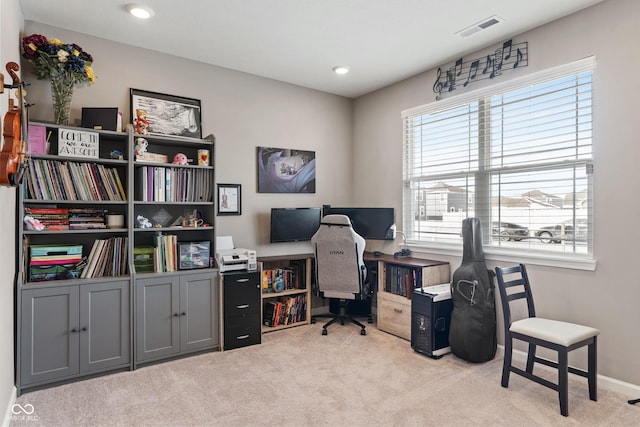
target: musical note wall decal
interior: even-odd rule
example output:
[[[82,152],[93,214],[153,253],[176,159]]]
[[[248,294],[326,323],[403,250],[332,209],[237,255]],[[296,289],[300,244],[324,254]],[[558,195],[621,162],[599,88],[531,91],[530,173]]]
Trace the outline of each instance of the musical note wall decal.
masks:
[[[448,66],[439,67],[436,72],[436,80],[433,86],[433,92],[439,95],[435,98],[438,100],[444,91],[450,93],[458,87],[458,79],[461,83],[464,80],[462,87],[466,88],[469,84],[486,79],[493,79],[499,76],[505,71],[512,70],[528,66],[528,42],[515,43],[511,39],[506,41],[491,54],[478,58],[466,61],[462,57],[458,59],[452,64]]]

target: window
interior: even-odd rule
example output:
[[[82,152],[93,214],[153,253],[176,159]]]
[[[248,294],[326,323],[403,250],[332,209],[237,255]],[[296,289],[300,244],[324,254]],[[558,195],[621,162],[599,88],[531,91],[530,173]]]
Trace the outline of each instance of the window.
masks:
[[[404,131],[403,174],[403,229],[412,243],[436,248],[462,244],[461,221],[466,217],[479,217],[483,227],[483,242],[486,252],[493,250],[546,254],[558,257],[591,257],[593,252],[592,199],[592,74],[594,60],[589,58],[573,64],[403,112]]]

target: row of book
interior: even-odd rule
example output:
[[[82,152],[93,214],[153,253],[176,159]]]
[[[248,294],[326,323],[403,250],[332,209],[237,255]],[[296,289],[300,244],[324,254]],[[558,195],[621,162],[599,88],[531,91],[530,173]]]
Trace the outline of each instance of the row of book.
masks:
[[[92,248],[86,262],[86,266],[82,269],[81,278],[93,278],[109,276],[120,276],[126,274],[127,258],[127,237],[114,237],[106,239],[98,239],[94,241]]]
[[[414,289],[422,287],[422,268],[413,268],[389,264],[386,268],[385,291],[410,298]]]
[[[94,163],[74,162],[40,159],[30,159],[26,173],[25,198],[40,200],[71,200],[104,201],[126,201],[126,195],[117,168],[108,168],[103,165]]]
[[[175,168],[156,166],[141,166],[136,169],[136,181],[135,196],[136,200],[148,202],[154,201],[169,202],[211,202],[213,195],[213,186],[212,175],[209,169],[187,168]]]
[[[263,308],[263,325],[273,327],[292,324],[306,320],[307,303],[306,294],[300,294],[298,295],[282,297],[275,300],[266,301]]]
[[[179,260],[177,237],[176,235],[155,235],[153,240],[154,248],[153,256],[154,262],[154,272],[172,272],[178,270],[178,258]]]
[[[292,260],[289,266],[280,268],[262,269],[261,276],[262,292],[265,293],[280,292],[285,290],[298,289],[302,289],[306,287],[305,283],[306,277],[306,260]]]

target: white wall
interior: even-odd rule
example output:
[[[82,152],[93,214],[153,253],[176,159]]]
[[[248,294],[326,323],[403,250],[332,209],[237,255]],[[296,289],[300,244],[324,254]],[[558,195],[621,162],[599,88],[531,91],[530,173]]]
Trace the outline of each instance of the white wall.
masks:
[[[4,417],[2,422],[7,423],[11,404],[15,395],[14,380],[14,289],[15,257],[15,246],[11,244],[0,245],[0,271],[4,272],[0,276],[0,329],[0,416]],[[4,66],[9,61],[20,63],[19,35],[22,27],[23,19],[18,0],[2,0],[0,7],[0,64],[2,64],[2,71],[5,75],[5,84],[11,84],[11,78],[5,73]],[[15,234],[15,188],[5,187],[0,187],[0,229],[6,242],[10,242]],[[8,90],[0,96],[0,112],[2,118],[5,114],[7,109]]]
[[[640,335],[637,331],[640,324],[640,282],[636,269],[640,229],[638,225],[640,206],[636,185],[640,155],[636,114],[640,82],[636,77],[640,64],[640,51],[637,47],[640,34],[637,18],[640,14],[640,3],[635,0],[610,0],[515,37],[514,42],[528,41],[529,45],[529,67],[503,75],[500,81],[574,61],[592,55],[596,57],[597,65],[594,75],[595,254],[598,269],[594,272],[535,266],[529,268],[539,314],[590,325],[600,329],[598,362],[600,374],[633,384],[640,384],[638,357],[640,353]],[[354,106],[354,156],[361,161],[354,163],[354,203],[367,204],[387,201],[397,209],[396,218],[401,218],[402,135],[401,111],[436,101],[432,90],[437,70],[432,70],[357,99]],[[461,258],[450,257],[453,269],[460,264]],[[489,262],[489,268],[509,262]],[[584,365],[583,353],[574,362]],[[437,259],[447,258],[440,255],[426,254]],[[479,57],[469,53],[468,58]],[[498,333],[502,342],[502,329]]]

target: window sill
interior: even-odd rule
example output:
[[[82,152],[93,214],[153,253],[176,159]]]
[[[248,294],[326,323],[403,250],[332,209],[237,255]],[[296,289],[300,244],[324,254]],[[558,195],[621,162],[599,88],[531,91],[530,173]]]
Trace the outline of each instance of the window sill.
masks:
[[[597,264],[596,260],[587,255],[583,255],[563,256],[555,254],[524,252],[511,249],[489,248],[484,247],[485,261],[518,263],[588,271],[595,271]],[[462,245],[431,245],[422,243],[410,242],[408,245],[415,256],[425,257],[428,258],[432,254],[462,257]]]

